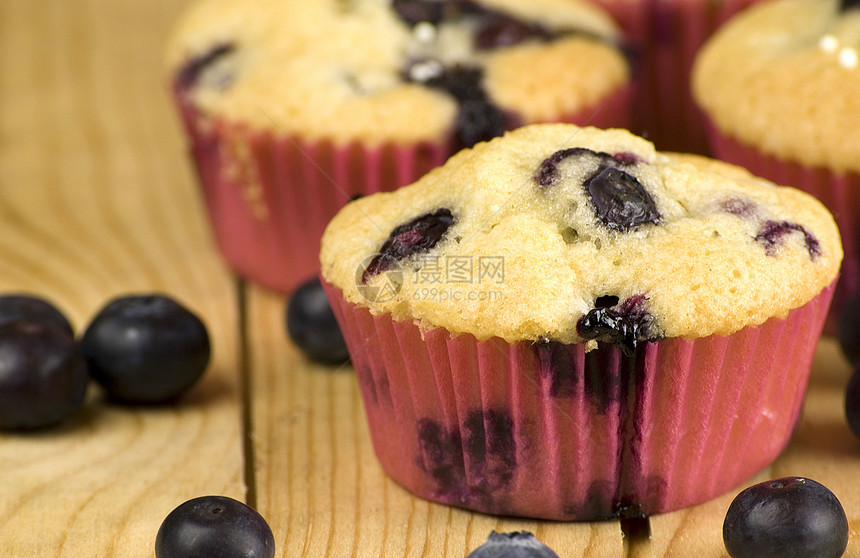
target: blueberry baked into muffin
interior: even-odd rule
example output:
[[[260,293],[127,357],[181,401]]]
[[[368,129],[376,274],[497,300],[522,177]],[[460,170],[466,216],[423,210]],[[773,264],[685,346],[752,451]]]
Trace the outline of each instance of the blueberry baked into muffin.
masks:
[[[741,168],[697,156],[656,152],[650,143],[625,131],[544,124],[527,126],[459,153],[412,185],[356,200],[342,209],[325,230],[321,251],[322,277],[347,342],[360,385],[376,453],[387,474],[421,497],[486,512],[548,518],[586,520],[664,512],[701,502],[735,487],[771,462],[786,445],[801,406],[813,354],[842,257],[839,233],[829,212],[811,196],[752,176]]]
[[[178,24],[169,48],[168,65],[174,92],[191,140],[218,242],[228,261],[243,275],[284,291],[316,271],[319,235],[335,211],[355,195],[393,189],[414,180],[458,150],[523,124],[546,121],[565,121],[625,126],[629,123],[630,72],[615,23],[597,7],[579,0],[543,0],[525,3],[514,0],[333,0],[313,2],[298,0],[259,0],[251,4],[230,0],[204,0],[193,5]]]
[[[844,0],[776,0],[750,9],[734,18],[705,45],[696,61],[692,84],[694,96],[708,119],[713,156],[745,167],[762,177],[802,189],[814,195],[833,211],[841,232],[846,256],[826,330],[834,333],[839,310],[860,291],[860,198],[857,194],[860,184],[860,113],[857,106],[860,96],[860,2]]]

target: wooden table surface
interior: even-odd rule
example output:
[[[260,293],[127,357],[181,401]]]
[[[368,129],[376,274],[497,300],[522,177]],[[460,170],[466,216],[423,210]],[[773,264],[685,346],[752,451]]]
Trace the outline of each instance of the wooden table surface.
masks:
[[[108,299],[121,293],[161,291],[181,300],[204,318],[213,340],[214,360],[203,381],[177,407],[136,409],[107,404],[97,389],[90,390],[85,410],[63,428],[29,434],[0,434],[0,557],[151,557],[160,521],[179,503],[202,494],[224,494],[249,502],[267,518],[275,535],[278,556],[393,557],[462,557],[485,540],[490,531],[530,530],[564,557],[726,557],[721,538],[722,519],[734,492],[701,506],[649,519],[651,537],[625,537],[619,522],[559,523],[504,519],[467,512],[415,499],[384,475],[373,456],[352,369],[309,365],[289,342],[282,327],[285,298],[237,280],[223,264],[213,246],[180,131],[167,96],[162,66],[163,44],[185,0],[0,0],[0,292],[28,291],[48,298],[64,309],[79,331]],[[842,396],[850,371],[831,338],[820,343],[804,415],[787,452],[754,480],[787,475],[809,476],[829,486],[841,500],[852,524],[848,556],[860,557],[860,442],[851,435],[842,416]]]

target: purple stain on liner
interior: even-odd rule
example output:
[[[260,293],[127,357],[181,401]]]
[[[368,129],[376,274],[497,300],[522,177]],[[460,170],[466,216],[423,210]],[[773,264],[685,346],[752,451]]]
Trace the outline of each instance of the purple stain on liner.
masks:
[[[642,470],[643,440],[640,429],[646,424],[650,406],[649,369],[648,345],[640,344],[630,355],[616,345],[599,343],[597,348],[585,353],[585,360],[577,362],[573,357],[568,359],[574,369],[564,375],[577,377],[584,385],[585,393],[597,416],[606,416],[617,423],[617,469],[607,467],[606,478],[592,480],[585,499],[570,501],[564,507],[563,514],[575,518],[584,517],[606,519],[641,519],[650,512],[642,503],[658,501],[666,488],[666,481],[658,475],[646,475]],[[574,351],[576,346],[558,344],[553,348],[558,351]]]

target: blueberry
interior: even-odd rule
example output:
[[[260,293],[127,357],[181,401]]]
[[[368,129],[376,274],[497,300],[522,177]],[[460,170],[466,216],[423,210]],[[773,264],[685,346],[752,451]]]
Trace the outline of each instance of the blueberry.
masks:
[[[483,69],[475,67],[455,66],[449,68],[445,68],[437,75],[432,76],[424,82],[428,86],[442,90],[454,97],[458,104],[458,111],[455,124],[455,133],[458,149],[472,146],[480,141],[485,141],[504,134],[508,120],[513,118],[505,115],[489,98],[483,87]]]
[[[857,366],[860,362],[860,296],[857,296],[852,299],[840,310],[837,333],[839,344],[844,355],[852,366]]]
[[[594,207],[595,216],[609,229],[624,232],[629,232],[644,224],[658,224],[662,219],[651,196],[639,181],[632,175],[624,171],[607,165],[585,181],[584,185]]]
[[[582,147],[574,147],[557,151],[545,159],[539,166],[533,178],[540,187],[549,187],[558,180],[558,165],[563,161],[569,158],[589,158],[597,160],[605,165],[626,166],[632,165],[640,161],[637,155],[627,152],[621,152],[614,154],[603,152],[598,152]]]
[[[634,153],[628,152],[618,152],[610,155],[606,154],[610,156],[612,160],[616,162],[621,165],[632,165],[642,161],[639,156]]]
[[[558,180],[558,165],[564,160],[570,158],[579,158],[588,156],[599,157],[599,153],[583,147],[575,147],[557,151],[542,161],[534,175],[534,179],[540,187],[545,187],[550,186]]]
[[[460,103],[455,124],[455,133],[459,148],[470,147],[482,141],[486,141],[504,134],[507,126],[506,116],[492,103],[484,98],[465,100]]]
[[[89,377],[85,360],[72,336],[48,324],[34,321],[19,320],[0,324],[0,430],[35,429],[55,425],[67,419],[82,407]]]
[[[856,367],[847,386],[845,397],[845,413],[848,424],[854,434],[860,439],[860,367]]]
[[[848,522],[844,511],[839,501],[831,491],[816,481],[800,477],[787,477],[757,484],[742,491],[732,502],[725,517],[723,528],[723,538],[727,551],[732,558],[835,558],[842,556],[848,544]]]
[[[188,389],[202,376],[208,364],[211,352],[209,336],[204,324],[197,316],[169,297],[155,294],[125,296],[114,299],[101,309],[86,329],[80,344],[86,357],[92,378],[101,385],[110,399],[127,403],[163,403],[175,398]]]
[[[176,76],[176,84],[183,89],[189,89],[197,85],[200,78],[207,69],[213,67],[218,61],[235,52],[235,45],[228,43],[215,45],[211,48],[202,54],[195,57],[188,61],[179,71]],[[229,72],[227,72],[222,75],[217,76],[215,83],[220,90],[228,89],[232,84],[236,76]]]
[[[272,531],[266,521],[258,512],[241,502],[225,496],[204,496],[189,500],[175,508],[164,520],[157,533],[155,543],[155,558],[273,558],[275,553],[275,543]]]
[[[64,314],[51,303],[40,297],[24,294],[9,294],[0,296],[0,323],[21,320],[36,321],[51,325],[71,336],[74,335],[72,326]]]
[[[741,218],[746,218],[755,215],[757,211],[757,207],[752,201],[739,197],[732,197],[723,201],[721,205],[721,209],[726,212]]]
[[[483,71],[481,68],[466,66],[454,66],[443,69],[445,70],[438,75],[432,77],[425,82],[429,86],[446,91],[459,101],[480,99],[485,95],[482,88]]]
[[[643,341],[653,341],[659,339],[660,335],[653,316],[646,311],[645,307],[646,297],[639,295],[627,299],[619,304],[617,297],[611,296],[598,297],[595,307],[577,321],[577,332],[585,339],[614,344],[618,346],[629,356],[633,355],[638,344]]]
[[[557,554],[551,549],[536,539],[533,534],[525,531],[506,533],[500,533],[492,531],[485,543],[471,552],[466,558],[559,558]]]
[[[811,260],[815,260],[817,256],[821,255],[821,250],[819,241],[801,225],[787,221],[775,221],[769,220],[764,223],[754,239],[765,247],[766,254],[771,256],[775,255],[775,248],[783,243],[783,237],[797,231],[802,234],[804,238],[804,243]]]
[[[474,41],[476,48],[485,50],[512,46],[524,41],[531,39],[546,41],[552,38],[552,34],[545,28],[537,24],[526,23],[501,13],[492,13],[482,18],[477,27]]]
[[[444,5],[441,1],[425,0],[392,0],[392,7],[400,18],[409,25],[413,26],[419,23],[424,22],[436,25],[442,21],[444,13]]]
[[[328,299],[318,278],[314,278],[301,285],[290,297],[286,314],[286,324],[288,333],[293,342],[312,360],[327,364],[333,364],[343,362],[349,359],[347,348]]]
[[[461,20],[468,18],[475,22],[475,28],[473,42],[477,49],[486,50],[511,46],[528,39],[549,40],[555,37],[549,30],[540,25],[523,22],[502,12],[491,9],[474,2],[463,0],[393,0],[392,7],[400,18],[412,28],[419,23],[427,23],[437,25],[445,21]]]
[[[424,22],[436,25],[444,21],[453,21],[471,15],[480,15],[488,11],[478,4],[467,0],[392,0],[392,7],[400,18],[407,24],[411,26]]]
[[[389,269],[392,263],[417,253],[427,252],[439,242],[455,221],[452,212],[445,207],[419,216],[394,228],[363,272],[362,281],[366,283],[369,278]]]

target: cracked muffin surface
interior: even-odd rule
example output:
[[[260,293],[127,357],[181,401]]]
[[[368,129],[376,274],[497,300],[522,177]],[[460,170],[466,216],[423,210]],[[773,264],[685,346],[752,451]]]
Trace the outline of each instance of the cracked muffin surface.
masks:
[[[258,128],[340,143],[359,140],[371,143],[434,141],[455,129],[466,146],[473,135],[478,141],[512,123],[550,120],[590,108],[629,82],[629,67],[618,45],[621,39],[615,24],[599,8],[574,0],[542,0],[525,4],[512,0],[427,2],[412,0],[333,0],[314,2],[295,0],[261,0],[251,4],[227,0],[205,0],[192,6],[178,24],[168,49],[168,68],[197,110]]]
[[[829,212],[810,195],[754,177],[739,167],[698,156],[656,152],[650,143],[623,130],[602,130],[562,124],[529,125],[460,153],[413,184],[395,192],[372,195],[351,202],[331,221],[322,240],[322,277],[343,291],[346,300],[377,313],[389,312],[395,320],[416,320],[425,330],[440,326],[453,333],[470,333],[480,340],[498,336],[511,343],[524,340],[576,343],[602,340],[633,348],[639,342],[671,337],[695,338],[726,334],[782,316],[808,302],[835,280],[842,257],[839,233]]]

